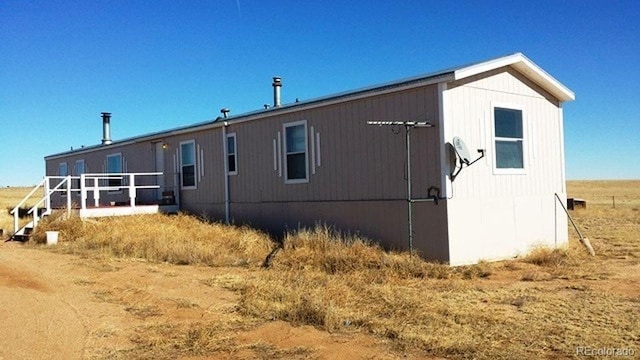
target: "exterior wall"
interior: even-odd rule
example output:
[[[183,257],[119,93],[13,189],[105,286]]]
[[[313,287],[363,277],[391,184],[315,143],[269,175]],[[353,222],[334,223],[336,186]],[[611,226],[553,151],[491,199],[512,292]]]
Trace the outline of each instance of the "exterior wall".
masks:
[[[557,101],[539,87],[511,68],[503,68],[450,84],[444,93],[445,139],[450,143],[454,135],[464,139],[473,157],[477,156],[476,149],[486,149],[486,157],[474,164],[464,169],[453,183],[449,183],[449,192],[453,197],[448,203],[450,262],[454,264],[472,263],[482,259],[491,260],[512,257],[527,251],[536,245],[560,246],[566,243],[568,238],[566,217],[556,199],[555,192],[562,199],[566,199],[562,143],[562,111]],[[525,174],[497,174],[494,170],[495,149],[493,135],[493,105],[502,106],[509,103],[523,110]]]
[[[438,123],[437,85],[341,103],[328,106],[273,116],[257,121],[229,124],[227,132],[236,134],[238,163],[238,174],[229,177],[231,218],[238,222],[247,222],[274,232],[323,222],[342,230],[356,232],[380,242],[387,248],[407,249],[406,159],[404,128],[382,127],[367,125],[367,121],[381,120],[398,121],[426,120]],[[412,173],[414,197],[427,197],[429,186],[440,187],[440,149],[437,130],[433,128],[412,129]],[[425,257],[447,261],[445,207],[431,203],[415,204],[415,236],[414,245]],[[284,124],[306,119],[307,129],[309,176],[309,183],[285,184]],[[274,141],[277,145],[280,134],[280,160],[274,159]]]
[[[105,146],[96,151],[74,153],[57,158],[47,159],[45,173],[49,176],[59,176],[58,169],[59,164],[63,162],[67,162],[68,170],[68,175],[79,176],[75,172],[75,162],[79,160],[84,160],[85,165],[85,169],[84,173],[102,173],[106,172],[107,155],[120,153],[122,156],[122,162],[123,172],[153,172],[155,165],[153,161],[154,157],[154,146],[150,143],[145,142],[120,146],[116,145],[111,145]],[[116,193],[110,193],[102,192],[100,195],[100,204],[105,205],[112,201],[121,202],[125,202],[129,201],[128,191],[124,190]],[[156,196],[152,190],[140,190],[138,193],[137,201],[141,203],[147,203],[153,201]],[[57,207],[66,206],[66,197],[59,193],[52,196],[52,206]],[[73,192],[72,200],[76,205],[80,205],[80,192]],[[88,194],[87,204],[93,205],[94,201],[92,193]],[[151,184],[156,180],[149,178],[140,180],[145,184]],[[56,185],[52,182],[52,186]]]
[[[226,132],[236,134],[237,175],[229,175],[230,216],[233,222],[251,224],[277,234],[284,230],[324,223],[337,229],[366,236],[390,249],[407,249],[406,153],[404,127],[368,126],[366,121],[431,121],[437,128],[419,128],[411,130],[413,198],[426,198],[430,187],[441,187],[440,163],[441,149],[438,132],[439,116],[437,84],[318,107],[302,108],[297,111],[267,112],[263,118],[242,122],[229,121]],[[88,172],[106,171],[106,154],[122,152],[125,172],[157,172],[155,165],[156,142],[164,142],[164,171],[167,188],[173,186],[175,176],[180,170],[180,142],[194,140],[196,147],[196,188],[179,191],[181,209],[216,220],[223,220],[225,216],[225,160],[222,126],[179,135],[158,135],[158,139],[127,145],[112,144],[85,154],[72,153],[61,157],[72,163],[77,158],[85,158]],[[414,203],[414,247],[428,259],[448,261],[446,203]],[[308,148],[309,182],[286,185],[284,168],[286,161],[283,124],[306,119]],[[109,201],[128,201],[128,194],[101,194],[103,205]],[[47,175],[56,175],[60,158],[47,159]],[[280,134],[279,150],[275,149],[280,159],[274,159],[274,140],[277,145]]]

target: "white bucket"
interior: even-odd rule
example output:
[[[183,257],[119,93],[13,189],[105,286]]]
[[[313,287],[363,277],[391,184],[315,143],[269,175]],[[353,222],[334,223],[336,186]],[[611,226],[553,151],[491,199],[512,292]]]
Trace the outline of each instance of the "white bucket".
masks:
[[[57,244],[58,240],[59,232],[57,231],[46,231],[46,241],[47,245],[53,245]]]

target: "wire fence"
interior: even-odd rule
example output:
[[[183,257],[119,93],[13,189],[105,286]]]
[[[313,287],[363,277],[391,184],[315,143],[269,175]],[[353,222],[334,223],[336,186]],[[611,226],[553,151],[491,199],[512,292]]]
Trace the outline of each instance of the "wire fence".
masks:
[[[585,200],[587,207],[593,206],[625,209],[623,208],[640,209],[640,197],[637,197],[625,195],[614,195],[592,194],[583,194],[580,196],[572,196],[570,193],[569,198],[580,199]]]

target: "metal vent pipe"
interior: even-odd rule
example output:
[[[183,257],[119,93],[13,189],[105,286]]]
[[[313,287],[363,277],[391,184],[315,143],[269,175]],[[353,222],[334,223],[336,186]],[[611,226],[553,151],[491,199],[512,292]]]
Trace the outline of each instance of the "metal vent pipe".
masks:
[[[274,89],[274,107],[277,107],[281,106],[281,90],[282,84],[281,77],[277,76],[273,77],[273,81],[272,85]]]
[[[110,135],[110,123],[111,113],[107,112],[102,112],[101,114],[103,122],[103,134],[102,145],[108,145],[112,143],[112,141]]]
[[[226,119],[228,116],[229,111],[230,113],[230,109],[226,108],[223,108],[219,111],[224,115],[222,116]]]

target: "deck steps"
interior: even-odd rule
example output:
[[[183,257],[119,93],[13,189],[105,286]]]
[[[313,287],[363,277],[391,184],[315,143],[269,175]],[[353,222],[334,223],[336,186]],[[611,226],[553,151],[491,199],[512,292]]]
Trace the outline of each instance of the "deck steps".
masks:
[[[28,241],[33,233],[34,227],[33,221],[30,221],[30,222],[21,228],[8,239],[5,241],[15,241],[24,242]]]

